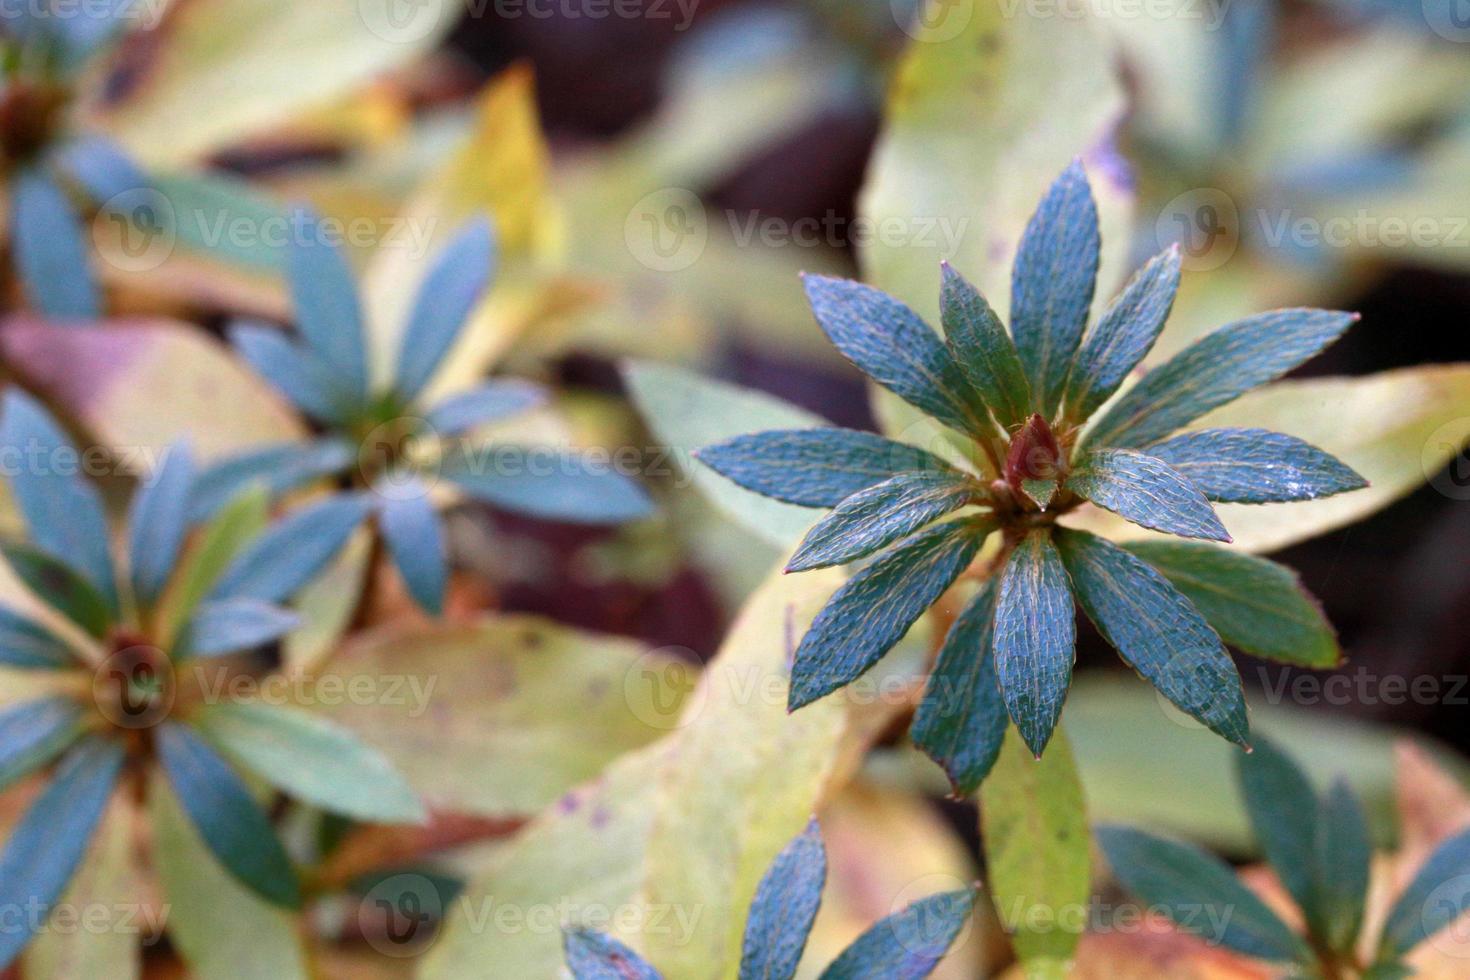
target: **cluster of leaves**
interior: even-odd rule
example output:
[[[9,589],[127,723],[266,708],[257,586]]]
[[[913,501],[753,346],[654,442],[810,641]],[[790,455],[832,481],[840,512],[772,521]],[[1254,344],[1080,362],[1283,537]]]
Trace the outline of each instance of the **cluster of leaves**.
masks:
[[[344,255],[309,212],[297,213],[301,238],[290,246],[287,264],[300,339],[295,341],[272,326],[252,323],[235,324],[230,336],[241,354],[324,432],[308,441],[269,445],[223,460],[200,475],[197,508],[207,515],[246,485],[262,481],[276,495],[323,477],[337,477],[351,490],[372,490],[378,529],[413,598],[427,610],[440,612],[447,578],[446,544],[434,499],[434,484],[441,477],[469,497],[515,512],[589,524],[616,524],[648,516],[652,503],[636,481],[570,450],[539,450],[517,445],[490,446],[472,439],[476,429],[530,410],[546,401],[542,390],[514,378],[493,380],[421,408],[419,404],[490,281],[495,258],[493,232],[487,219],[472,222],[442,251],[419,288],[386,389],[375,384],[356,285]]]
[[[1388,912],[1380,934],[1367,957],[1360,955],[1372,866],[1371,840],[1361,804],[1343,779],[1320,796],[1298,764],[1267,739],[1258,738],[1253,754],[1236,756],[1237,776],[1256,838],[1276,874],[1301,912],[1307,934],[1299,936],[1217,857],[1193,845],[1118,826],[1099,827],[1095,834],[1117,879],[1133,894],[1170,917],[1180,928],[1252,958],[1295,966],[1314,976],[1339,977],[1349,973],[1374,980],[1396,980],[1414,974],[1404,961],[1415,948],[1455,921],[1465,910],[1464,888],[1457,884],[1470,872],[1470,830],[1447,839],[1432,852]],[[1220,932],[1212,935],[1209,923],[1220,924]]]
[[[833,510],[812,528],[786,567],[789,572],[844,564],[883,552],[836,593],[800,643],[792,670],[790,706],[797,709],[855,680],[885,654],[970,567],[990,535],[1001,539],[989,577],[950,629],[913,728],[914,740],[946,769],[959,792],[972,793],[995,762],[1009,717],[1038,757],[1052,735],[1069,687],[1074,657],[1074,599],[1129,664],[1179,708],[1231,741],[1247,745],[1248,723],[1241,683],[1221,638],[1252,652],[1295,659],[1308,652],[1283,649],[1258,609],[1230,598],[1272,592],[1277,603],[1310,604],[1287,569],[1204,543],[1157,541],[1125,548],[1057,521],[1088,502],[1148,529],[1188,539],[1230,540],[1210,502],[1264,503],[1313,499],[1363,487],[1363,479],[1329,454],[1288,435],[1247,427],[1176,432],[1221,405],[1301,364],[1344,333],[1356,316],[1302,308],[1262,314],[1225,326],[1154,369],[1114,399],[1162,331],[1179,284],[1180,261],[1174,249],[1152,259],[1088,331],[1100,246],[1096,206],[1081,163],[1075,163],[1051,187],[1025,230],[1013,270],[1010,332],[976,289],[946,264],[942,270],[943,340],[903,303],[860,283],[811,276],[805,285],[817,320],[836,347],[868,376],[970,441],[974,449],[965,468],[925,450],[866,433],[834,428],[756,433],[701,450],[703,462],[743,487],[789,503]]]
[[[88,263],[87,222],[104,205],[130,220],[130,194],[148,186],[140,169],[117,144],[102,134],[74,131],[76,87],[95,74],[96,64],[122,32],[129,9],[137,6],[129,0],[114,0],[110,3],[77,5],[64,15],[47,3],[7,4],[0,19],[0,53],[5,77],[0,95],[0,166],[9,203],[9,233],[16,271],[29,303],[40,313],[59,319],[93,319],[101,314],[101,299]]]
[[[269,524],[264,493],[247,489],[202,527],[191,520],[197,486],[192,455],[183,444],[171,447],[151,479],[134,494],[128,518],[126,560],[116,563],[100,492],[74,465],[81,455],[52,417],[30,397],[12,388],[4,398],[0,445],[12,461],[8,482],[29,530],[29,540],[0,542],[5,559],[41,605],[36,612],[0,607],[0,666],[42,675],[53,693],[17,703],[0,714],[0,787],[55,763],[45,786],[0,852],[0,903],[12,908],[49,907],[59,898],[86,852],[113,791],[124,779],[136,780],[141,793],[170,791],[218,862],[251,890],[275,905],[298,907],[302,890],[290,860],[244,771],[306,803],[357,819],[388,823],[419,823],[427,816],[412,790],[381,755],[344,729],[297,708],[211,697],[209,679],[251,670],[250,658],[233,657],[268,646],[300,625],[298,617],[282,605],[332,560],[370,510],[360,495],[325,499]],[[11,961],[30,939],[28,931],[8,928],[0,940],[0,963]]]
[[[819,909],[827,873],[826,851],[816,819],[778,854],[761,879],[751,905],[744,932],[738,977],[742,980],[790,980],[796,973]],[[933,894],[877,922],[849,945],[819,976],[824,980],[921,980],[930,975],[964,929],[973,908],[974,892],[969,889]],[[661,974],[637,954],[609,935],[586,928],[569,928],[565,934],[566,961],[576,980],[660,980]]]

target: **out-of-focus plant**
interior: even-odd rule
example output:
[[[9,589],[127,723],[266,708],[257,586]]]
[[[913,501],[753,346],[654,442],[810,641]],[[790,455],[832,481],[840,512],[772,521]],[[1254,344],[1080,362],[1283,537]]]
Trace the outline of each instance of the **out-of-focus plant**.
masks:
[[[126,152],[108,137],[79,124],[75,91],[100,69],[100,62],[124,28],[129,2],[79,8],[64,16],[50,4],[7,5],[0,20],[0,54],[5,77],[0,98],[0,159],[9,205],[9,233],[15,272],[27,301],[39,313],[62,320],[91,320],[101,314],[100,290],[90,271],[88,222],[97,209],[127,192],[147,187],[146,178]]]
[[[278,494],[327,475],[374,494],[378,530],[415,601],[432,612],[441,610],[447,577],[446,547],[431,486],[440,477],[468,496],[519,513],[591,524],[617,524],[649,515],[650,498],[632,478],[616,471],[614,461],[570,451],[487,444],[473,440],[475,429],[536,407],[544,400],[539,388],[517,380],[494,380],[421,408],[417,401],[450,350],[491,277],[494,249],[491,227],[484,219],[470,224],[443,251],[421,285],[386,389],[374,384],[356,286],[343,254],[318,231],[314,216],[299,215],[304,240],[292,247],[288,264],[300,337],[297,342],[271,326],[241,323],[231,331],[234,344],[258,371],[328,432],[312,441],[264,447],[220,462],[201,475],[193,504],[198,513],[210,513],[244,486],[260,479]]]
[[[6,561],[44,607],[39,613],[0,609],[0,665],[41,675],[51,693],[16,703],[0,715],[0,782],[6,786],[55,763],[45,787],[15,828],[0,855],[0,889],[9,908],[49,910],[67,887],[115,790],[126,788],[140,799],[169,793],[220,866],[274,906],[296,907],[303,897],[297,874],[244,771],[302,801],[358,819],[386,823],[419,822],[427,816],[418,798],[384,758],[344,729],[298,709],[220,697],[213,688],[251,669],[240,659],[225,659],[274,643],[301,624],[298,616],[282,605],[327,565],[370,511],[362,495],[328,498],[268,526],[263,493],[247,491],[193,535],[189,508],[195,468],[187,447],[175,445],[131,501],[125,563],[114,562],[109,525],[98,490],[68,462],[84,458],[48,413],[28,396],[12,389],[4,399],[0,443],[13,460],[8,482],[29,530],[29,540],[0,542]],[[4,930],[0,961],[12,961],[44,921]]]
[[[751,905],[745,927],[738,974],[740,980],[791,980],[795,975],[819,909],[827,873],[826,852],[816,820],[780,852],[762,877]],[[821,973],[822,980],[857,980],[870,977],[921,980],[932,973],[968,921],[973,905],[973,890],[937,893],[881,920],[860,936]],[[659,980],[661,974],[633,951],[606,934],[590,929],[573,927],[565,931],[566,960],[575,980]]]
[[[1417,947],[1451,925],[1464,910],[1463,877],[1470,873],[1470,830],[1440,841],[1387,910],[1376,942],[1366,943],[1367,910],[1372,872],[1372,847],[1361,803],[1344,781],[1335,782],[1326,794],[1318,794],[1299,765],[1267,739],[1258,739],[1253,755],[1237,757],[1237,775],[1257,841],[1300,914],[1305,931],[1299,934],[1217,857],[1193,845],[1120,826],[1099,827],[1096,835],[1114,874],[1126,889],[1172,920],[1176,926],[1235,952],[1325,978],[1363,977],[1378,980],[1407,977],[1416,973],[1404,961]]]
[[[1232,594],[1272,591],[1271,619],[1310,605],[1289,570],[1202,544],[1151,543],[1129,551],[1057,521],[1088,501],[1143,527],[1182,537],[1229,541],[1209,501],[1261,503],[1303,500],[1357,489],[1365,484],[1350,468],[1299,439],[1258,429],[1220,429],[1174,434],[1188,423],[1298,365],[1341,335],[1356,317],[1316,310],[1282,310],[1228,325],[1149,374],[1100,413],[1161,333],[1178,284],[1179,255],[1169,251],[1147,265],[1088,333],[1099,247],[1096,210],[1080,163],[1055,183],[1026,230],[1015,264],[1010,333],[978,292],[947,264],[943,269],[942,316],[947,345],[913,311],[880,292],[850,281],[809,278],[806,284],[816,317],[835,345],[868,375],[977,445],[969,472],[921,450],[869,434],[837,429],[773,432],[739,438],[701,451],[701,460],[744,487],[793,504],[835,508],[807,534],[786,567],[798,571],[853,562],[895,545],[838,591],[795,652],[790,704],[797,709],[856,679],[886,653],[969,567],[990,535],[1001,535],[982,588],[949,631],[914,728],[915,741],[949,772],[958,792],[972,793],[995,761],[1009,717],[1039,758],[1062,712],[1074,658],[1074,598],[1126,661],[1183,710],[1229,740],[1247,745],[1248,726],[1241,682],[1220,637],[1253,651],[1319,666],[1337,662],[1330,631],[1317,615],[1312,645],[1293,649],[1260,634],[1261,615],[1238,602],[1191,602],[1203,583],[1224,583]],[[980,510],[946,523],[934,521],[972,506]]]

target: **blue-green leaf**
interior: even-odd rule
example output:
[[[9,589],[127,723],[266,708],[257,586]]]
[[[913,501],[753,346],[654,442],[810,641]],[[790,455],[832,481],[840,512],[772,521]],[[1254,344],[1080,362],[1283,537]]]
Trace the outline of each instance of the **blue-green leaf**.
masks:
[[[927,524],[972,502],[980,489],[972,480],[960,474],[939,472],[917,472],[900,474],[849,497],[813,527],[786,566],[786,571],[793,572],[844,564],[873,553]]]
[[[739,980],[788,980],[795,975],[820,904],[827,868],[825,851],[818,823],[813,818],[802,833],[794,839],[778,854],[762,877],[750,907],[743,938]]]
[[[19,779],[52,761],[83,734],[86,716],[80,703],[73,698],[62,696],[52,696],[37,700],[24,702],[0,711],[0,789],[4,789]]]
[[[1338,779],[1322,800],[1317,816],[1316,843],[1316,891],[1321,925],[1314,929],[1332,949],[1348,954],[1353,950],[1363,923],[1371,868],[1372,850],[1366,818],[1358,799],[1344,780]]]
[[[56,164],[80,184],[97,204],[104,205],[119,195],[132,191],[141,191],[149,186],[148,178],[131,158],[113,141],[102,136],[88,135],[73,140],[57,151],[53,158]]]
[[[195,470],[192,454],[186,445],[180,443],[169,446],[156,470],[144,480],[135,492],[129,516],[130,541],[129,552],[131,579],[135,597],[143,606],[150,606],[160,595],[174,570],[189,524],[189,508]]]
[[[936,894],[915,902],[902,911],[882,919],[856,939],[821,975],[820,980],[922,980],[932,973],[966,925],[973,909],[974,895],[972,891],[963,890]]]
[[[126,27],[128,14],[136,16],[139,9],[139,0],[94,0],[69,8],[66,13],[52,12],[59,29],[59,34],[65,45],[67,66],[80,66]]]
[[[941,319],[952,355],[971,384],[987,405],[998,423],[1007,427],[1021,425],[1033,412],[1032,392],[1018,352],[1004,325],[981,293],[946,262],[942,262]]]
[[[0,541],[0,553],[23,584],[39,598],[93,636],[100,638],[106,634],[114,617],[109,605],[91,584],[68,566],[44,552],[22,543]]]
[[[1096,286],[1100,239],[1096,206],[1081,161],[1074,161],[1051,186],[1026,228],[1018,249],[1012,272],[1011,327],[1021,359],[1026,368],[1039,410],[1048,418],[1057,405],[1073,359],[1083,335]]]
[[[1256,958],[1277,962],[1291,961],[1308,953],[1303,943],[1256,895],[1240,883],[1232,869],[1220,859],[1195,846],[1119,826],[1106,826],[1096,829],[1096,837],[1116,878],[1137,898],[1168,915],[1180,929],[1202,936],[1207,941]]]
[[[302,625],[300,617],[285,608],[252,598],[228,598],[204,602],[198,607],[181,635],[175,657],[195,656],[206,657],[225,655],[250,649],[278,640]]]
[[[616,471],[605,454],[601,459],[573,451],[505,446],[497,446],[468,451],[466,455],[449,459],[442,474],[472,497],[510,511],[545,519],[592,525],[618,524],[650,516],[654,505],[637,480]]]
[[[354,819],[382,823],[423,823],[427,817],[422,801],[383,754],[363,742],[356,734],[310,711],[259,702],[236,701],[213,704],[196,714],[194,722],[205,737],[230,757],[295,798]]]
[[[662,980],[661,975],[637,954],[606,934],[591,929],[567,928],[564,934],[564,950],[568,967],[574,980]]]
[[[81,471],[84,458],[53,418],[30,396],[13,386],[5,393],[0,428],[0,444],[12,451],[15,464],[8,468],[11,488],[22,513],[33,544],[67,564],[91,584],[115,613],[118,604],[110,545],[110,532],[99,492]]]
[[[1367,487],[1367,480],[1333,456],[1295,437],[1260,429],[1221,428],[1187,432],[1148,447],[1147,452],[1189,479],[1210,501],[1260,503],[1308,500]]]
[[[1066,481],[1066,487],[1074,493],[1143,527],[1187,537],[1229,541],[1230,537],[1209,502],[1197,487],[1165,463],[1150,456],[1129,450],[1105,450],[1085,453],[1077,460],[1075,469]]]
[[[68,643],[55,635],[48,627],[13,610],[0,606],[0,666],[12,668],[53,670],[75,665],[77,661]]]
[[[59,320],[95,320],[101,316],[101,300],[89,266],[88,252],[81,220],[64,191],[52,178],[38,168],[25,168],[15,175],[10,182],[10,226],[14,259],[27,301],[35,311],[46,317]]]
[[[793,711],[855,680],[899,641],[926,609],[935,602],[969,565],[992,524],[963,520],[934,526],[909,537],[844,584],[819,613],[795,652],[788,703]]]
[[[807,274],[802,281],[818,323],[838,350],[875,381],[938,420],[961,431],[985,432],[987,411],[942,340],[912,309],[885,293],[855,281]]]
[[[936,456],[921,449],[867,432],[837,428],[770,431],[741,436],[697,451],[696,455],[702,463],[744,488],[784,502],[807,507],[835,507],[846,498],[903,472],[958,472]]]
[[[988,582],[966,607],[949,630],[910,731],[913,743],[945,770],[957,796],[972,796],[992,769],[1001,750],[1009,718],[996,674],[993,631],[996,588]]]
[[[1415,877],[1402,893],[1389,913],[1380,941],[1377,960],[1386,962],[1400,959],[1421,943],[1460,918],[1470,907],[1470,830],[1466,830],[1441,843],[1426,859]]]
[[[1290,371],[1336,340],[1359,318],[1355,314],[1313,309],[1287,309],[1256,315],[1218,329],[1156,368],[1122,396],[1084,437],[1087,444],[1107,447],[1132,448],[1147,446],[1162,439],[1215,408]]]
[[[315,213],[304,207],[293,212],[293,239],[287,252],[287,270],[295,311],[297,327],[304,340],[338,376],[341,389],[360,401],[365,400],[370,387],[362,316],[355,279],[345,255]]]
[[[272,444],[227,458],[203,471],[196,480],[191,500],[191,519],[197,521],[209,518],[251,484],[263,484],[270,498],[285,493],[313,480],[345,471],[356,462],[355,450],[342,440],[328,438],[310,442]]]
[[[1047,529],[1035,529],[1027,535],[1010,554],[1000,578],[993,636],[998,683],[1010,715],[1028,748],[1040,758],[1059,718],[1070,682],[1075,655],[1075,607],[1065,568]]]
[[[0,908],[36,913],[9,916],[0,928],[0,970],[8,966],[32,938],[32,929],[45,923],[51,906],[63,893],[88,849],[125,761],[121,743],[93,736],[75,747],[62,760],[49,784],[16,825],[0,856]]]
[[[180,804],[210,850],[237,879],[273,904],[294,908],[301,906],[300,888],[294,870],[268,818],[251,795],[249,789],[224,760],[185,725],[167,721],[156,729],[156,747],[162,768]]]
[[[1317,873],[1316,840],[1319,800],[1305,772],[1270,739],[1256,736],[1251,753],[1238,753],[1235,757],[1236,772],[1255,839],[1283,885],[1314,926],[1322,922],[1316,887]]]
[[[1079,603],[1107,641],[1118,650],[1123,659],[1177,707],[1228,740],[1246,746],[1249,732],[1246,707],[1240,678],[1221,641],[1188,600],[1147,564],[1120,548],[1087,532],[1061,529],[1055,539]]]
[[[290,340],[277,327],[246,321],[233,324],[229,332],[231,342],[245,360],[266,380],[276,388],[302,412],[324,422],[345,422],[357,406],[351,392],[344,392],[333,368],[313,350]]]
[[[212,599],[248,598],[270,603],[283,601],[309,582],[331,561],[370,512],[372,504],[365,497],[353,494],[340,494],[298,509],[270,527],[231,563],[208,596]]]
[[[530,382],[508,378],[491,380],[475,388],[449,396],[429,411],[427,421],[434,430],[445,436],[457,435],[477,426],[517,415],[540,406],[547,401],[545,389]]]
[[[1086,338],[1078,352],[1069,379],[1065,405],[1074,418],[1085,419],[1098,409],[1121,385],[1128,375],[1149,353],[1162,330],[1172,307],[1179,286],[1182,256],[1177,246],[1151,259],[1112,303]]]
[[[495,259],[494,233],[488,219],[480,218],[473,221],[448,245],[434,263],[419,290],[403,336],[395,373],[394,389],[405,402],[414,399],[429,381],[458,336],[492,278]]]
[[[415,602],[434,615],[441,613],[448,574],[447,549],[440,518],[429,495],[429,488],[415,478],[408,482],[394,483],[391,493],[381,496],[378,508],[378,524],[392,560]]]
[[[1270,560],[1202,542],[1161,540],[1130,542],[1124,547],[1160,571],[1196,608],[1226,644],[1256,656],[1309,667],[1335,667],[1341,662],[1341,650],[1335,631],[1312,595],[1306,591],[1295,572]]]

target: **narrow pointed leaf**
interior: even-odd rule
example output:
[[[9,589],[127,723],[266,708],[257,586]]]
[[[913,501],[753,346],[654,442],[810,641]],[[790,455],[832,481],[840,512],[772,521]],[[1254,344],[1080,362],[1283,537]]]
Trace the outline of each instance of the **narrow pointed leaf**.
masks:
[[[94,320],[101,316],[101,299],[91,272],[82,220],[73,207],[65,192],[52,178],[39,169],[34,167],[21,170],[10,182],[10,228],[14,259],[27,302],[37,313],[54,320]]]
[[[1304,943],[1252,892],[1239,882],[1231,868],[1218,858],[1193,845],[1154,836],[1130,828],[1107,826],[1098,828],[1095,835],[1115,876],[1125,888],[1145,903],[1169,915],[1178,927],[1232,950],[1267,961],[1286,962],[1307,954]]]
[[[110,532],[99,492],[82,472],[83,457],[61,428],[35,400],[15,386],[6,391],[0,411],[0,444],[11,450],[17,463],[8,467],[10,486],[23,516],[32,542],[40,549],[61,560],[86,579],[114,612],[118,606],[110,544]]]
[[[662,980],[661,975],[636,953],[606,934],[589,929],[567,928],[564,934],[564,948],[567,965],[573,980]]]
[[[940,421],[961,431],[984,432],[986,409],[941,339],[915,312],[896,299],[859,282],[809,274],[802,280],[818,323],[837,349],[872,379]]]
[[[1056,542],[1079,603],[1107,641],[1119,652],[1123,659],[1181,710],[1232,742],[1248,745],[1247,713],[1240,678],[1221,641],[1189,601],[1147,564],[1120,548],[1088,532],[1059,530]]]
[[[345,255],[317,216],[308,209],[297,209],[292,224],[293,239],[287,251],[287,272],[294,304],[297,328],[308,346],[317,353],[338,377],[341,388],[361,401],[367,397],[369,380],[363,323],[356,282]]]
[[[1307,667],[1335,667],[1341,662],[1342,652],[1335,631],[1315,598],[1307,592],[1294,570],[1263,558],[1200,542],[1174,541],[1142,541],[1126,544],[1127,549],[1153,566],[1193,604],[1226,644],[1256,656]]]
[[[1236,772],[1255,839],[1283,885],[1314,926],[1322,924],[1321,905],[1317,896],[1317,856],[1314,842],[1317,834],[1319,800],[1305,772],[1271,740],[1257,736],[1252,752],[1235,754]]]
[[[32,921],[38,925],[45,922],[47,909],[60,898],[84,856],[118,778],[124,759],[122,744],[95,736],[78,745],[64,757],[51,781],[13,829],[0,856],[0,908],[39,911]],[[31,939],[30,915],[12,915],[0,930],[0,967],[8,966]]]
[[[1059,399],[1074,356],[1083,335],[1096,286],[1100,244],[1097,209],[1081,161],[1074,161],[1051,186],[1024,232],[1013,267],[1010,317],[1015,343],[1028,374],[1037,405],[1044,415],[1050,416]]]
[[[204,602],[200,605],[185,628],[175,652],[176,657],[192,656],[207,657],[226,655],[254,648],[278,640],[301,626],[301,618],[291,611],[264,601],[248,598],[230,598]]]
[[[269,820],[235,772],[208,745],[184,725],[167,721],[156,730],[156,746],[161,766],[182,808],[216,859],[239,880],[272,904],[293,908],[301,906],[300,889],[293,868]]]
[[[993,630],[996,588],[988,582],[967,606],[948,631],[910,732],[914,744],[944,769],[958,797],[972,796],[995,764],[1010,719],[996,677]]]
[[[428,817],[422,802],[386,757],[337,724],[303,710],[262,703],[226,702],[209,706],[197,715],[195,723],[207,740],[230,757],[291,796],[327,810],[364,821],[383,823],[422,823]]]
[[[1085,453],[1078,461],[1076,468],[1066,481],[1067,488],[1082,497],[1142,527],[1182,536],[1229,542],[1230,537],[1203,493],[1183,476],[1158,459],[1131,450],[1108,450]]]
[[[1329,454],[1295,437],[1260,429],[1225,429],[1188,432],[1147,448],[1148,454],[1166,463],[1193,483],[1209,500],[1223,502],[1260,503],[1310,500],[1367,487],[1366,481],[1352,469]]]
[[[0,712],[0,789],[4,789],[19,779],[51,762],[82,735],[86,716],[79,702],[69,697],[54,696],[15,705]]]
[[[903,637],[916,620],[939,598],[969,565],[991,526],[975,521],[954,521],[926,529],[905,540],[848,581],[833,595],[802,639],[795,653],[788,704],[793,711],[857,679]]]
[[[1091,882],[1091,846],[1083,789],[1070,743],[1064,734],[1057,735],[1039,761],[1013,728],[1009,732],[995,769],[981,791],[981,824],[990,889],[996,909],[1028,976],[1060,975],[1075,955],[1083,924],[1067,921],[1057,912],[1087,906]]]
[[[634,478],[615,471],[608,459],[571,451],[539,450],[510,446],[497,446],[469,450],[467,456],[446,462],[442,475],[476,499],[510,511],[545,519],[592,525],[611,525],[641,519],[652,514],[653,502]]]
[[[858,937],[820,976],[822,980],[922,980],[933,972],[968,922],[973,908],[974,894],[968,890],[938,893],[915,902],[902,911],[884,918]]]
[[[997,422],[1006,427],[1022,424],[1033,411],[1032,393],[1016,347],[1002,322],[979,291],[948,264],[942,262],[941,319],[951,352],[968,380],[990,409]]]
[[[698,460],[742,487],[791,504],[808,507],[835,507],[847,498],[903,472],[956,473],[948,464],[927,451],[866,432],[836,428],[772,431],[741,436],[697,451]]]
[[[1152,371],[1108,410],[1084,439],[1088,445],[1134,449],[1157,442],[1206,413],[1297,367],[1337,339],[1358,319],[1355,314],[1309,309],[1288,309],[1261,314],[1227,325],[1192,345]]]
[[[229,331],[230,342],[256,372],[277,389],[302,412],[324,422],[345,422],[358,404],[358,398],[350,389],[345,391],[333,367],[314,350],[291,340],[276,327],[248,322],[232,324]]]
[[[1065,402],[1070,414],[1077,419],[1087,419],[1112,396],[1153,347],[1166,322],[1179,287],[1181,264],[1181,254],[1176,247],[1151,259],[1112,303],[1086,338],[1078,352],[1069,379]]]
[[[814,818],[802,834],[795,838],[778,854],[761,879],[750,907],[743,938],[738,980],[789,980],[795,975],[820,904],[827,868],[826,856],[819,826]]]
[[[104,137],[89,135],[73,140],[57,152],[53,158],[58,166],[85,188],[87,193],[96,204],[105,205],[114,198],[129,191],[137,191],[150,187],[148,178],[138,166],[116,143]]]
[[[94,637],[103,637],[114,619],[108,604],[92,585],[69,567],[48,554],[25,544],[0,541],[0,553],[23,584],[39,598]]]
[[[999,583],[993,639],[999,685],[1011,717],[1034,755],[1040,758],[1060,716],[1070,682],[1075,653],[1075,608],[1066,570],[1047,530],[1036,530],[1027,535],[1009,556]]]
[[[0,606],[0,666],[12,668],[53,670],[73,666],[78,662],[69,644],[57,636],[46,626],[10,609]]]
[[[914,531],[972,502],[979,488],[973,481],[961,475],[941,472],[900,474],[849,497],[813,527],[788,563],[786,571],[793,572],[844,564],[873,553]]]
[[[1399,960],[1421,943],[1460,918],[1470,907],[1470,830],[1463,831],[1440,844],[1426,859],[1415,877],[1401,894],[1390,911],[1381,936],[1378,957],[1379,962]]]
[[[441,612],[448,574],[447,547],[440,518],[429,495],[429,488],[415,479],[412,483],[396,483],[390,496],[381,496],[378,508],[378,524],[393,562],[415,602],[426,611],[436,615]]]
[[[299,487],[314,480],[343,472],[355,464],[356,454],[350,445],[339,439],[323,439],[315,441],[271,444],[227,458],[203,471],[196,481],[191,501],[192,520],[208,519],[247,487],[258,483],[264,485],[271,498]]]
[[[457,435],[482,424],[494,422],[526,412],[545,404],[547,397],[545,389],[530,382],[507,378],[493,380],[470,390],[451,395],[436,405],[427,415],[427,420],[434,430],[443,435]]]
[[[1338,779],[1321,801],[1316,830],[1316,891],[1322,925],[1316,930],[1333,949],[1346,953],[1353,951],[1363,923],[1371,868],[1372,850],[1367,822],[1360,803],[1346,782]]]
[[[370,511],[370,502],[361,495],[335,495],[297,510],[273,525],[232,562],[210,593],[213,599],[247,598],[268,602],[282,602],[309,582],[338,553]]]
[[[213,588],[221,576],[248,544],[264,531],[269,519],[267,496],[262,486],[239,494],[218,512],[201,531],[195,543],[186,551],[177,574],[178,587],[166,594],[163,612],[164,636],[175,637],[200,603]]]
[[[430,270],[419,290],[403,336],[395,374],[394,388],[402,399],[411,401],[425,387],[461,332],[474,308],[486,290],[494,271],[495,245],[493,230],[488,219],[473,220],[444,250]]]
[[[195,472],[192,454],[185,444],[175,444],[167,450],[157,470],[147,478],[135,492],[129,517],[131,577],[135,598],[145,606],[151,606],[166,586],[174,569],[188,528],[190,500]]]

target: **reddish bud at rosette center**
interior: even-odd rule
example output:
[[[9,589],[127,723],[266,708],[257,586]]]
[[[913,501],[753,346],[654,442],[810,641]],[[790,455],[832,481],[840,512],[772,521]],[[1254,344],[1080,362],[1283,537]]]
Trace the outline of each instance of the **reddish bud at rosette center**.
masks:
[[[1061,470],[1061,451],[1057,440],[1043,417],[1034,413],[1030,418],[1012,438],[1005,465],[1005,478],[1010,485],[1019,491],[1024,481],[1049,480],[1057,478]]]

